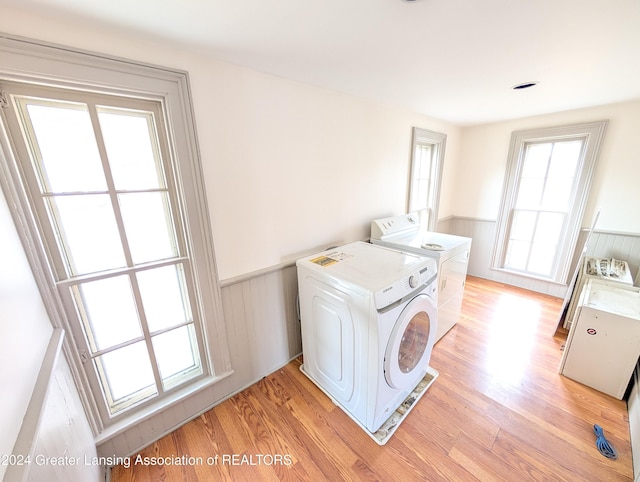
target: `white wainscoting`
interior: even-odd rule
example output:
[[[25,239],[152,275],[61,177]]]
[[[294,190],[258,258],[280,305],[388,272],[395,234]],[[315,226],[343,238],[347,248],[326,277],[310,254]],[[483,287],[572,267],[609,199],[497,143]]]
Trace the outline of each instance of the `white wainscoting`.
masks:
[[[93,436],[85,415],[69,368],[62,351],[63,329],[54,329],[39,375],[12,454],[19,463],[9,464],[3,480],[15,482],[65,481],[70,482],[98,482],[105,479],[105,467],[97,463]]]
[[[448,233],[472,238],[472,243],[468,270],[468,274],[482,278],[507,284],[558,297],[564,297],[566,290],[566,286],[501,271],[490,268],[491,257],[493,248],[496,229],[496,221],[459,217],[453,217],[448,220]]]
[[[221,282],[221,293],[233,374],[210,387],[194,394],[164,411],[146,419],[117,435],[99,443],[98,454],[102,456],[124,456],[132,454],[281,367],[302,352],[300,325],[297,314],[297,272],[293,262],[265,270]],[[566,286],[503,273],[489,268],[490,257],[495,233],[495,221],[456,217],[451,217],[440,222],[437,230],[472,238],[472,244],[468,274],[564,298]],[[640,236],[605,233],[593,233],[588,254],[601,257],[614,257],[627,260],[634,273],[640,263]],[[587,233],[582,233],[579,244],[585,239]]]
[[[439,230],[453,234],[473,238],[468,271],[470,275],[501,282],[507,284],[558,297],[565,297],[567,286],[490,269],[490,264],[496,230],[496,221],[462,217],[451,217],[439,223]],[[621,233],[611,233],[594,231],[588,245],[587,255],[596,257],[621,259],[627,261],[634,278],[640,265],[640,235]],[[577,247],[571,265],[570,273],[574,272],[588,232],[584,229],[580,234]]]
[[[262,273],[228,281],[222,283],[222,293],[223,309],[227,326],[230,350],[232,354],[232,365],[236,374],[248,382],[256,381],[281,367],[300,354],[302,350],[300,325],[297,314],[297,273],[295,265],[282,266]]]
[[[597,231],[593,233],[587,251],[587,255],[599,258],[614,258],[627,261],[632,274],[635,280],[640,264],[640,235],[615,233],[599,232]]]

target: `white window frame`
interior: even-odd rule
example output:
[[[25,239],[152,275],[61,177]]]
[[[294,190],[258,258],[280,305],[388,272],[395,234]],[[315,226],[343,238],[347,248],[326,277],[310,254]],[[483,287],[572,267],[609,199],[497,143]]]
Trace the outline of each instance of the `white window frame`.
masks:
[[[0,80],[34,84],[62,89],[84,89],[109,95],[143,98],[160,101],[167,126],[168,148],[174,161],[177,192],[183,213],[183,229],[189,233],[187,248],[193,259],[193,277],[198,288],[195,304],[203,324],[204,356],[208,375],[173,392],[169,396],[115,418],[106,417],[83,369],[79,348],[71,336],[65,338],[64,349],[92,430],[96,436],[107,428],[124,427],[228,376],[232,373],[210,227],[187,72],[137,63],[15,37],[0,35],[0,51],[3,60],[0,66]],[[0,185],[8,201],[45,304],[54,327],[72,331],[64,310],[64,303],[57,289],[55,275],[47,251],[47,244],[41,234],[12,139],[6,128],[4,116],[0,125]],[[7,100],[0,98],[0,105]]]
[[[437,226],[439,202],[441,189],[442,175],[446,142],[446,134],[415,127],[414,126],[413,133],[411,163],[407,206],[408,204],[408,212],[420,212],[423,219],[426,216],[428,220],[427,225],[428,230],[435,231]],[[417,185],[419,174],[417,166],[418,149],[425,146],[431,147],[432,151],[430,182],[426,199],[416,200],[417,194]]]
[[[599,152],[608,121],[604,120],[588,123],[518,131],[512,133],[504,185],[491,264],[491,268],[524,276],[566,285],[569,273],[571,260],[576,247],[580,229]],[[514,209],[526,146],[531,143],[550,142],[580,138],[584,143],[577,169],[578,175],[574,184],[570,202],[571,206],[562,233],[559,249],[556,254],[553,270],[549,277],[526,272],[511,270],[504,266],[513,208]]]

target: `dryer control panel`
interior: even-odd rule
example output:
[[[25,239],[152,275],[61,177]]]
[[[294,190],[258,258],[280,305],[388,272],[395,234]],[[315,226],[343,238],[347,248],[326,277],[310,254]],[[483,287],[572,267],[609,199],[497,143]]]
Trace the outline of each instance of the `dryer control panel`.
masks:
[[[420,219],[418,213],[410,213],[408,214],[383,218],[372,221],[371,226],[371,239],[384,239],[387,237],[413,232],[420,232]]]
[[[437,288],[436,279],[437,270],[435,260],[431,260],[421,269],[411,274],[400,279],[375,293],[374,297],[376,309],[381,310],[390,306],[417,291],[425,290],[428,284],[433,286],[427,292],[428,295],[434,295]]]

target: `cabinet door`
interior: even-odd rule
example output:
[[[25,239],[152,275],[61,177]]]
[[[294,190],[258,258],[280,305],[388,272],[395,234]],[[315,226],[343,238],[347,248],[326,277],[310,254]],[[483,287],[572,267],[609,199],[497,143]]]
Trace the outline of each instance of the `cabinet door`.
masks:
[[[597,390],[608,394],[618,399],[622,399],[630,380],[640,354],[640,322],[615,314],[581,305],[576,312],[575,326],[570,327],[573,331],[567,343],[560,372],[565,376]]]
[[[452,328],[457,322],[460,315],[468,264],[469,249],[441,263],[438,275],[439,282],[438,303],[438,328],[436,338],[437,341]]]
[[[439,280],[439,301],[444,302],[457,295],[463,292],[465,283],[469,258],[469,249],[443,262],[440,267]]]

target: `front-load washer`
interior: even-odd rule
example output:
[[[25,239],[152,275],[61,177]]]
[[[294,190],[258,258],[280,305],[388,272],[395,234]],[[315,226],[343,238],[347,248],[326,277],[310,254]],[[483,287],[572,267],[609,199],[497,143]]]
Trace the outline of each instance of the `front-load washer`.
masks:
[[[362,242],[355,242],[298,260],[297,265],[303,352],[303,372],[379,444],[384,444],[438,374],[428,365],[437,329],[436,288],[436,264],[433,260]]]
[[[457,322],[460,316],[472,239],[471,238],[429,231],[421,224],[419,212],[378,219],[371,222],[371,243],[388,247],[405,252],[433,258],[437,262],[438,280],[438,331],[436,337],[436,342],[442,338]]]

